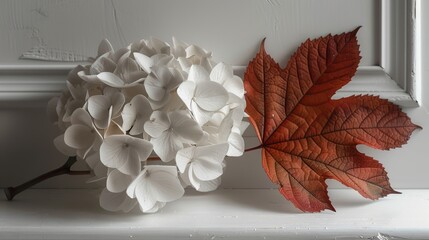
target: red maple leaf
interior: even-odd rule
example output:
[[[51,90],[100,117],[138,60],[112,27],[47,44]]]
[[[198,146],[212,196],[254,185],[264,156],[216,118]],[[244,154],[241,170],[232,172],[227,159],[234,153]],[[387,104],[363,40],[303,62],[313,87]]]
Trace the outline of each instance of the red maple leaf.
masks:
[[[304,42],[293,55],[284,70],[265,52],[263,40],[259,52],[249,64],[244,77],[247,104],[246,111],[261,143],[263,166],[271,181],[279,185],[281,194],[302,211],[311,212],[318,212],[325,209],[335,210],[328,197],[325,179],[334,179],[349,187],[353,188],[366,198],[375,199],[397,192],[391,188],[386,172],[381,164],[372,158],[363,154],[356,149],[356,145],[363,144],[375,148],[385,150],[398,147],[407,142],[412,132],[417,128],[399,107],[375,96],[353,96],[336,100],[331,99],[335,92],[350,81],[355,73],[361,58],[356,36],[358,29],[351,32],[333,36],[328,36]]]

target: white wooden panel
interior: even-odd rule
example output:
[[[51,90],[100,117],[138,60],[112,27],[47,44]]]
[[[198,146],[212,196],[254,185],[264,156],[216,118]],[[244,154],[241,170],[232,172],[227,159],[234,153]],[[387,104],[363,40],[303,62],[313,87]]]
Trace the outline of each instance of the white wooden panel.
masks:
[[[215,1],[112,1],[78,1],[15,1],[0,1],[0,65],[7,69],[13,64],[15,71],[21,66],[23,70],[43,64],[51,69],[46,76],[38,74],[37,84],[31,84],[32,72],[26,72],[17,78],[13,73],[1,72],[0,81],[0,187],[14,185],[62,163],[65,159],[58,154],[51,144],[54,137],[58,134],[45,115],[46,98],[56,94],[63,84],[64,74],[55,73],[70,66],[63,62],[41,62],[17,59],[21,54],[36,45],[41,35],[48,48],[79,54],[95,55],[95,47],[101,38],[109,37],[117,48],[127,42],[152,35],[167,40],[173,35],[187,41],[197,43],[214,51],[215,55],[233,64],[245,66],[247,60],[253,56],[261,39],[267,35],[268,50],[277,58],[284,63],[297,44],[307,37],[316,37],[325,33],[350,30],[358,25],[364,26],[359,34],[364,64],[372,65],[378,63],[377,46],[378,21],[379,1],[309,1],[261,1],[257,0]],[[362,150],[379,160],[385,165],[394,188],[429,188],[428,162],[426,158],[429,138],[429,117],[426,109],[429,105],[429,86],[423,81],[423,106],[415,109],[406,109],[415,123],[421,125],[424,129],[413,134],[410,143],[402,148],[389,151]],[[229,158],[222,185],[226,188],[272,188],[261,166],[259,152],[252,152],[238,158]],[[84,177],[66,176],[46,182],[38,187],[95,187],[84,183]],[[378,85],[369,85],[374,94],[378,94],[378,87],[384,88],[393,83],[380,81]],[[424,21],[424,41],[429,42],[427,15]],[[422,54],[425,61],[423,65],[429,65],[429,53],[425,47]],[[343,90],[345,94],[360,94],[347,85]],[[254,138],[246,141],[248,146],[257,145]],[[429,78],[428,70],[423,69],[424,78]],[[52,63],[58,66],[52,69]],[[202,27],[208,25],[210,30]],[[363,82],[369,78],[363,77]],[[362,82],[352,82],[358,85]],[[247,171],[242,171],[244,165]],[[332,186],[339,187],[339,183]]]
[[[0,65],[27,65],[54,64],[63,69],[64,62],[40,62],[17,59],[21,54],[35,46],[43,39],[47,47],[61,53],[71,52],[70,58],[94,54],[94,47],[101,38],[108,37],[118,46],[135,39],[152,35],[165,39],[174,34],[184,40],[197,43],[215,51],[216,55],[235,65],[245,65],[244,60],[252,57],[261,38],[268,35],[269,51],[284,63],[297,44],[307,37],[314,37],[329,32],[345,31],[357,25],[365,26],[359,34],[365,65],[379,64],[379,57],[374,50],[378,40],[371,38],[378,30],[373,23],[379,21],[373,7],[380,1],[257,1],[155,1],[151,2],[129,1],[96,1],[9,1],[0,1]],[[170,204],[158,214],[142,216],[138,214],[125,215],[106,213],[98,208],[97,190],[31,190],[21,195],[13,202],[0,201],[0,239],[131,239],[135,238],[168,239],[232,239],[385,239],[379,233],[410,239],[424,239],[429,236],[428,207],[428,190],[403,190],[403,195],[391,195],[374,203],[364,199],[351,190],[334,190],[329,192],[338,213],[301,214],[280,196],[276,190],[245,190],[236,189],[219,191],[203,195],[190,193],[180,200]],[[46,97],[55,94],[61,84],[52,72],[39,86],[19,77],[0,75],[0,187],[13,185],[61,164],[66,159],[54,150],[51,141],[58,133],[45,116]],[[422,106],[405,110],[416,124],[421,125],[424,129],[413,134],[409,144],[400,149],[380,151],[359,147],[361,151],[379,160],[386,166],[393,188],[429,188],[429,163],[427,159],[429,136],[429,82],[421,81]],[[229,158],[223,180],[223,188],[272,188],[260,165],[260,152],[256,151],[239,158]],[[84,184],[85,177],[65,176],[47,181],[38,187],[97,187]],[[422,43],[429,43],[429,1],[416,0],[422,5]],[[424,47],[417,50],[422,60],[421,66],[429,66],[429,48]],[[415,72],[423,79],[429,79],[429,68],[425,67]],[[258,144],[250,131],[246,142],[249,147]],[[207,22],[214,30],[210,31],[194,27]],[[189,6],[190,2],[197,5],[195,14]],[[234,23],[228,28],[221,27],[228,21]],[[324,14],[310,15],[320,9]],[[286,29],[275,29],[276,24]],[[163,27],[157,29],[148,23]],[[339,9],[346,10],[338,16]],[[329,185],[338,188],[339,183]],[[131,8],[132,3],[140,8]],[[181,31],[173,32],[179,26]],[[293,7],[285,7],[285,2]]]
[[[429,190],[404,190],[402,195],[393,195],[376,202],[363,199],[351,190],[333,190],[330,195],[337,212],[326,212],[314,214],[302,214],[274,190],[223,190],[207,194],[189,192],[184,198],[169,204],[156,214],[112,214],[101,210],[98,204],[97,190],[29,190],[13,202],[0,201],[0,239],[85,239],[120,240],[124,239],[177,240],[285,240],[306,240],[310,239],[327,240],[348,240],[377,239],[381,240],[400,239],[428,239],[429,233],[428,204]]]
[[[352,30],[358,26],[363,26],[359,33],[359,38],[363,58],[361,64],[365,66],[380,64],[380,8],[380,0],[323,0],[274,0],[270,1],[252,0],[220,0],[216,1],[206,0],[166,0],[156,1],[152,0],[112,1],[103,0],[85,1],[35,0],[37,1],[7,0],[0,3],[0,64],[36,64],[32,60],[18,60],[20,56],[31,49],[42,51],[38,55],[47,54],[47,59],[80,60],[85,57],[94,55],[99,41],[104,38],[111,40],[115,47],[125,46],[132,41],[153,36],[166,40],[174,36],[191,43],[195,43],[213,51],[216,58],[234,65],[246,65],[254,55],[262,39],[267,36],[267,49],[283,66],[292,53],[303,40],[328,34]]]

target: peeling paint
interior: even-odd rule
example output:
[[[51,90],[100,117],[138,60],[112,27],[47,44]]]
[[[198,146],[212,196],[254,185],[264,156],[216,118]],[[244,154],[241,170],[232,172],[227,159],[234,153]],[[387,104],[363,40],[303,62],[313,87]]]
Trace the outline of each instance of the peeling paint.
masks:
[[[67,62],[79,62],[88,61],[89,57],[78,54],[72,51],[65,50],[52,48],[49,48],[45,42],[44,38],[42,37],[38,28],[34,26],[28,27],[22,27],[21,29],[28,30],[32,32],[30,38],[37,42],[30,50],[24,52],[18,59],[37,60],[44,61]],[[31,12],[34,12],[43,17],[49,17],[48,13],[41,8],[31,10]],[[19,28],[16,27],[16,24],[13,24],[18,31]]]
[[[20,57],[20,59],[24,59],[39,60],[46,61],[67,62],[77,62],[88,61],[89,57],[74,53],[75,52],[58,49],[48,48],[47,46],[43,45],[38,45],[40,46],[35,46],[29,50],[23,53]]]

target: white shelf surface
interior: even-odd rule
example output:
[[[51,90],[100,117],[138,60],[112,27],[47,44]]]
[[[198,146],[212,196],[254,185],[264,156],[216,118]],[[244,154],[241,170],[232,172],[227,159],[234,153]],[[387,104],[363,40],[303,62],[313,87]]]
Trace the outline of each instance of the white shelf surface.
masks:
[[[337,212],[326,211],[321,213],[313,214],[299,212],[279,194],[277,190],[263,189],[243,189],[219,190],[213,193],[203,194],[189,192],[181,199],[168,205],[157,214],[142,214],[138,211],[127,214],[109,213],[99,208],[98,201],[99,190],[44,190],[34,189],[23,193],[11,202],[6,201],[3,196],[0,201],[0,239],[204,239],[335,239],[339,240],[360,239],[429,239],[429,190],[403,190],[401,195],[391,195],[378,201],[365,200],[352,190],[330,190],[330,196]]]

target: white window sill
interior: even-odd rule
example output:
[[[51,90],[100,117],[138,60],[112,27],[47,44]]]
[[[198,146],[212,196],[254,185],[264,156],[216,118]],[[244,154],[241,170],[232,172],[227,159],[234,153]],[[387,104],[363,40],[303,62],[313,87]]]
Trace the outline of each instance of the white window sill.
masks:
[[[212,193],[204,194],[189,192],[180,200],[169,204],[157,214],[141,214],[137,212],[129,214],[113,214],[101,210],[98,205],[98,190],[30,190],[19,195],[13,202],[0,201],[0,239],[202,239],[342,239],[384,239],[376,236],[380,233],[393,237],[385,239],[429,239],[429,190],[403,190],[403,195],[392,195],[375,202],[364,199],[351,190],[330,190],[330,195],[337,212],[325,212],[316,214],[300,213],[275,190],[262,189],[244,190],[233,190],[220,190]]]

